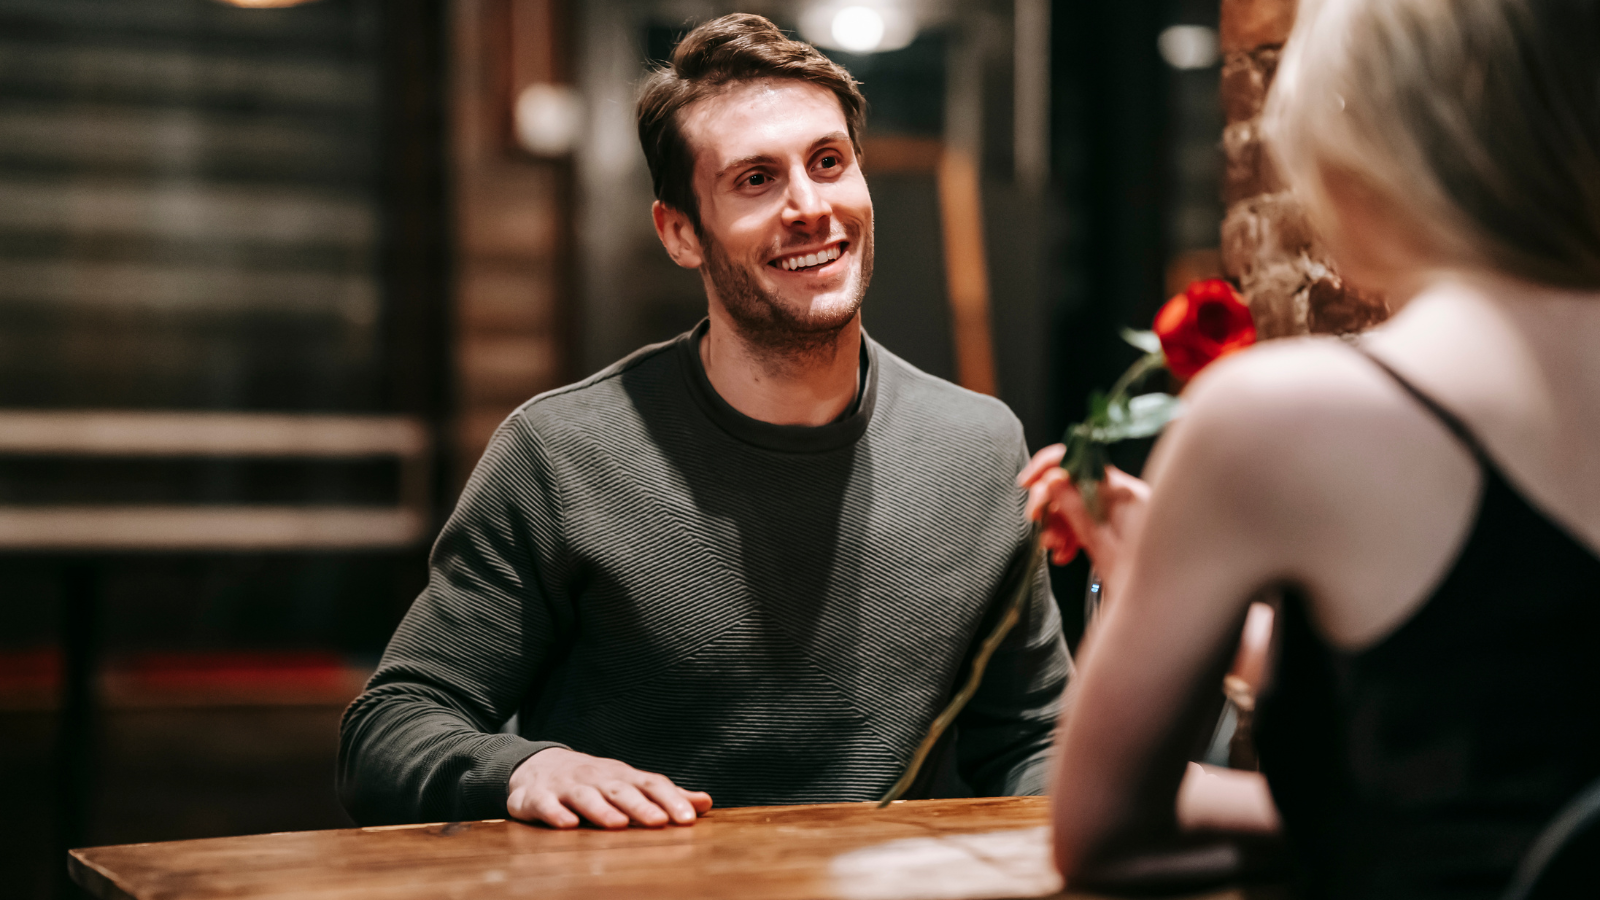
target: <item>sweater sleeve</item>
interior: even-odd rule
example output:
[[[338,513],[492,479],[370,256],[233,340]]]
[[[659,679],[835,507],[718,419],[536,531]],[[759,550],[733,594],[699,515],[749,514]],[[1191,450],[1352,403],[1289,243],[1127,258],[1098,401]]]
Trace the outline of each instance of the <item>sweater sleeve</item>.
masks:
[[[1031,575],[1031,588],[1018,621],[992,656],[976,694],[957,718],[957,765],[963,778],[978,796],[1042,795],[1047,791],[1048,763],[1056,719],[1073,664],[1064,639],[1059,610],[1051,593],[1047,562],[1042,561]],[[1029,531],[1021,517],[1020,490],[1016,501],[1018,530],[1014,559],[1029,551]]]
[[[509,775],[524,759],[554,744],[498,732],[537,686],[563,634],[570,632],[571,618],[549,586],[559,584],[561,509],[547,460],[535,433],[519,413],[507,421],[496,434],[435,545],[431,558],[428,585],[403,618],[365,690],[346,710],[341,725],[338,780],[339,799],[357,822],[365,825],[505,817]]]

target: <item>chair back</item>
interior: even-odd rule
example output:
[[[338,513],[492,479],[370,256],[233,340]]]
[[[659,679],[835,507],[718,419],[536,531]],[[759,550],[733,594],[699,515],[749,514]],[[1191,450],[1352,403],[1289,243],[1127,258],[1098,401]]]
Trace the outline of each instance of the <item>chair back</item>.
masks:
[[[1513,878],[1501,900],[1562,900],[1600,897],[1600,779],[1578,793],[1546,826],[1524,856]]]

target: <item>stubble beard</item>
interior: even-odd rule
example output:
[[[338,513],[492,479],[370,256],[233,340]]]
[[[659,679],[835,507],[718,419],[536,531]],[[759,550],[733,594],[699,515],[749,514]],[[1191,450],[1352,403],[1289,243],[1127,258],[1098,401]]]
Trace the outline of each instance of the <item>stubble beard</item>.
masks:
[[[873,240],[871,221],[852,240],[851,250],[860,262],[846,301],[813,315],[790,308],[775,293],[764,289],[750,267],[734,262],[709,232],[700,237],[706,252],[705,274],[732,321],[740,338],[760,354],[774,368],[802,367],[814,361],[832,359],[839,335],[860,310],[873,269]]]

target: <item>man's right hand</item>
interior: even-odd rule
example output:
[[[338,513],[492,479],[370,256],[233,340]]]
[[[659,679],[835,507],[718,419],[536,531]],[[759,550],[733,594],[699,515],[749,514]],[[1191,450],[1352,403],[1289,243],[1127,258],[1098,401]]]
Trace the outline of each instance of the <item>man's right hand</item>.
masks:
[[[623,828],[632,823],[653,827],[691,824],[713,805],[708,793],[680,789],[666,776],[640,771],[618,760],[597,757],[553,746],[537,753],[520,764],[510,777],[507,813],[517,820],[540,821],[557,828],[571,828],[580,824],[580,817],[603,828]]]

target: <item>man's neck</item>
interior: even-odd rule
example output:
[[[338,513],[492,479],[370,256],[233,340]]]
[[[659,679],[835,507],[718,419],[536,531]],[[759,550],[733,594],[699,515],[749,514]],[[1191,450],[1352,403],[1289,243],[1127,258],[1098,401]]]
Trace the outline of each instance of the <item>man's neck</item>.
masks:
[[[738,412],[757,420],[780,425],[820,426],[838,419],[855,401],[860,379],[860,320],[857,314],[831,341],[799,354],[779,354],[744,339],[735,329],[726,313],[713,303],[708,331],[702,338],[698,349],[708,380],[719,395]]]

